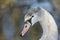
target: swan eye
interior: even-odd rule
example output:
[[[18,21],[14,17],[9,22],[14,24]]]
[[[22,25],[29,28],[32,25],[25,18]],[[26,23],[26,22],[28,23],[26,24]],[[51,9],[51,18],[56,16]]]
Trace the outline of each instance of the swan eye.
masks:
[[[32,17],[34,17],[33,15]]]

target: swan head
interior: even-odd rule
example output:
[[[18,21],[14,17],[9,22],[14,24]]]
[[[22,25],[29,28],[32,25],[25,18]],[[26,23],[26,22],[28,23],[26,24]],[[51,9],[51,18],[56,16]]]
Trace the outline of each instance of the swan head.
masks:
[[[41,15],[37,13],[39,12],[41,8],[39,7],[31,7],[27,12],[24,18],[24,22],[29,21],[30,21],[30,22],[32,26],[37,22],[38,22],[38,18],[39,16],[37,15]]]
[[[27,32],[31,26],[33,26],[37,21],[38,23],[38,18],[37,13],[39,9],[29,9],[27,13],[24,18],[24,23],[25,21],[24,27],[20,35],[20,36],[24,36]]]

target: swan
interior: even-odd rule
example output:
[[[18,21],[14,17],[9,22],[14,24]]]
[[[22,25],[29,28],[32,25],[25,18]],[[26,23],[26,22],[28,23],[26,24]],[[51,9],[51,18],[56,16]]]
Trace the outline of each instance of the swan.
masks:
[[[55,22],[53,17],[52,17],[50,13],[41,7],[34,7],[30,8],[27,12],[27,13],[24,18],[26,18],[24,20],[25,24],[23,29],[21,33],[20,32],[20,36],[22,36],[22,37],[26,34],[30,27],[32,27],[35,23],[39,22],[43,30],[43,33],[40,39],[39,37],[39,40],[58,40],[58,31],[57,26]]]

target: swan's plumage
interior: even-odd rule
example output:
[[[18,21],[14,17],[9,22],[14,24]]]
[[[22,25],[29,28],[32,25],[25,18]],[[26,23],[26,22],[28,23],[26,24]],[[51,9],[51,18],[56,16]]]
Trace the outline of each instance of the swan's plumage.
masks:
[[[30,8],[25,16],[25,21],[29,20],[32,16],[31,23],[32,21],[32,26],[37,22],[39,21],[40,25],[41,25],[43,30],[43,34],[41,38],[38,40],[58,40],[58,31],[57,26],[54,20],[54,19],[49,12],[48,12],[44,9],[40,7],[32,7],[34,8]],[[33,16],[35,17],[32,17]]]

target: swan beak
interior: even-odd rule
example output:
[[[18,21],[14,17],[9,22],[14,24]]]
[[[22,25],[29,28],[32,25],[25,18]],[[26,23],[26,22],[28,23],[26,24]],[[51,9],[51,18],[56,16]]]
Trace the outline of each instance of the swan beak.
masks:
[[[25,23],[24,27],[20,35],[22,37],[26,34],[31,26],[31,23],[27,21],[27,23]]]

